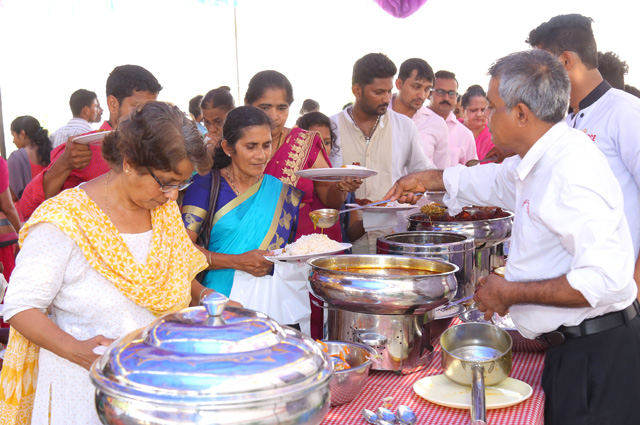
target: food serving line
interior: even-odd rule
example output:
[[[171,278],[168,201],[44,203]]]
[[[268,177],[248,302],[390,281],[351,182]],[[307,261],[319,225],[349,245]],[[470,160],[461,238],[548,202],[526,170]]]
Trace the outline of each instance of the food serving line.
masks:
[[[362,414],[363,409],[375,410],[379,407],[385,405],[394,412],[399,405],[409,406],[415,413],[418,419],[416,423],[423,425],[429,424],[464,425],[469,424],[469,410],[447,407],[429,402],[417,394],[413,388],[414,384],[427,377],[439,375],[443,373],[439,343],[427,368],[410,374],[399,376],[391,372],[379,371],[371,371],[362,392],[357,398],[347,404],[332,407],[323,421],[321,425],[358,425],[367,423]],[[532,387],[532,394],[527,400],[509,407],[487,410],[487,423],[495,425],[536,425],[544,423],[544,395],[540,383],[544,360],[544,352],[513,352],[513,366],[510,377],[524,382]],[[460,319],[455,319],[453,325],[461,323]]]

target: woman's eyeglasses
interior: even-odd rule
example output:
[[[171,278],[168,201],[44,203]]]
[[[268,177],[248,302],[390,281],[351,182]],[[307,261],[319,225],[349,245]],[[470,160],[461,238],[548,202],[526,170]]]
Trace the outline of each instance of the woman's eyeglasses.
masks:
[[[188,179],[178,184],[168,185],[170,184],[164,184],[152,171],[148,166],[147,169],[150,174],[156,181],[160,186],[160,191],[165,193],[176,189],[179,191],[183,190],[190,186],[193,182],[193,175]]]

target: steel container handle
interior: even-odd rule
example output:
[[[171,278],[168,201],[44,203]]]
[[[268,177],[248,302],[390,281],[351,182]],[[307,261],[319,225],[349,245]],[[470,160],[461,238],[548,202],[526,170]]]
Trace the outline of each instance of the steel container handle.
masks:
[[[477,425],[486,424],[486,403],[485,396],[484,373],[484,368],[482,364],[474,363],[472,367],[472,374],[473,378],[471,400],[471,421],[473,425]]]

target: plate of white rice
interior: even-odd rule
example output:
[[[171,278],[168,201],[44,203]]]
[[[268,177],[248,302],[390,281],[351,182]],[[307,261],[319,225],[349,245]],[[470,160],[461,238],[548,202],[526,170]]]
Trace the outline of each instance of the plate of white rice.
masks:
[[[352,245],[348,243],[340,243],[332,240],[323,234],[311,234],[300,237],[296,242],[287,245],[282,249],[271,251],[275,254],[272,256],[265,256],[265,258],[271,261],[285,261],[304,260],[324,255],[336,253],[349,249]]]

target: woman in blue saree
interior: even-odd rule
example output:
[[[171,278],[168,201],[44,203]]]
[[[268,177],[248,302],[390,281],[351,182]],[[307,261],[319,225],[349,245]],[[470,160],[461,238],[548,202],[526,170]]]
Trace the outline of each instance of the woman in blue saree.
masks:
[[[272,271],[273,263],[265,259],[274,250],[283,248],[293,237],[302,191],[285,184],[274,177],[262,174],[271,156],[271,129],[269,119],[265,113],[257,108],[246,106],[237,108],[229,112],[223,127],[223,140],[214,153],[214,169],[206,176],[195,175],[193,184],[186,191],[182,204],[182,217],[189,236],[193,242],[198,244],[207,257],[209,266],[201,284],[229,296],[238,270],[256,277],[268,276]]]

